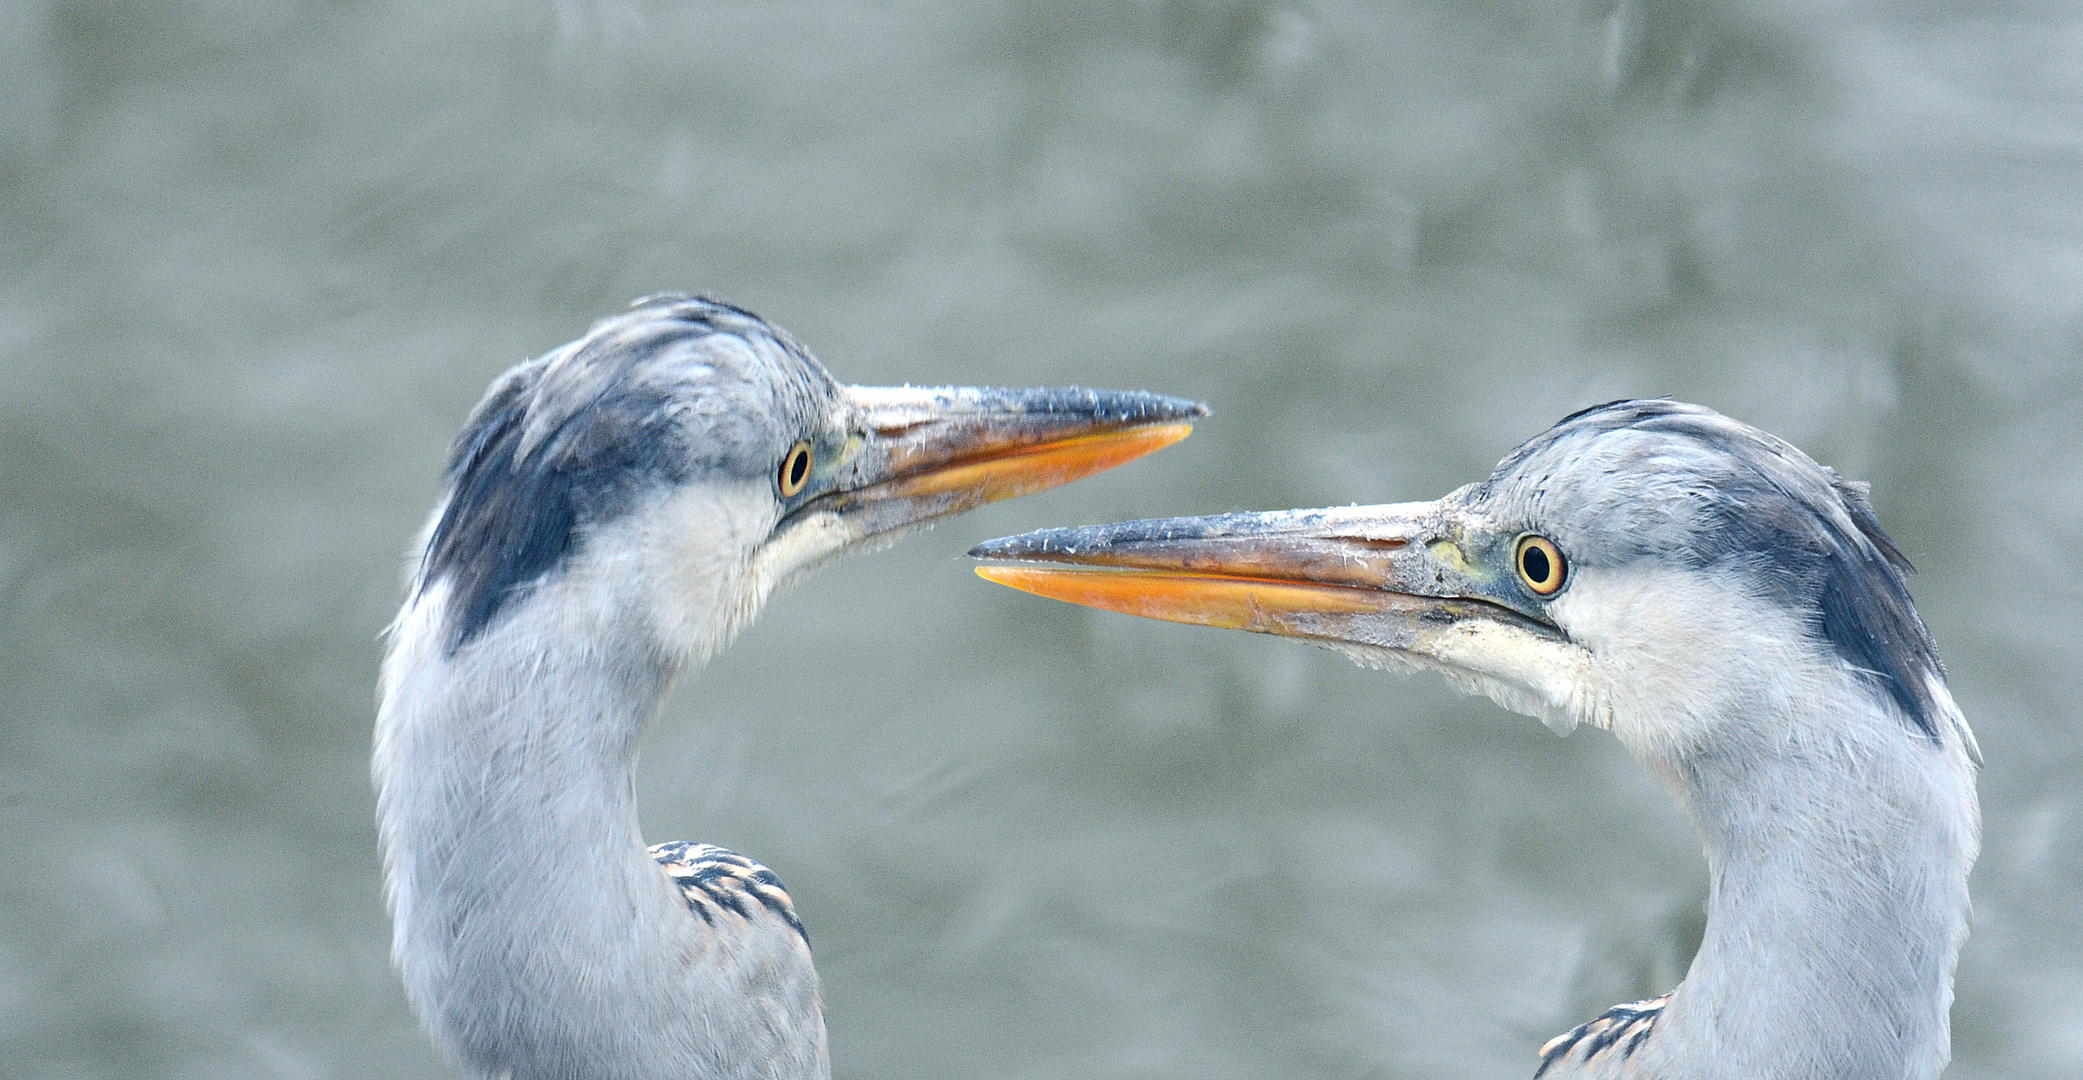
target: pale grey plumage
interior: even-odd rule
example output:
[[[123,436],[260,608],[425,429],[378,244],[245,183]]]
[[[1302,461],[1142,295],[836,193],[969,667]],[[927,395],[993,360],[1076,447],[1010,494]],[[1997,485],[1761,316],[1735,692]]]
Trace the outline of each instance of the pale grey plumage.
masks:
[[[1947,690],[1934,645],[1905,588],[1909,567],[1876,522],[1864,492],[1781,440],[1698,406],[1639,400],[1585,410],[1510,453],[1491,477],[1435,502],[1143,522],[1032,533],[979,545],[977,557],[1102,568],[985,567],[986,575],[1030,591],[1151,616],[1315,639],[1368,663],[1426,667],[1566,733],[1581,722],[1607,729],[1673,793],[1700,831],[1711,875],[1706,934],[1686,978],[1667,998],[1621,1006],[1544,1047],[1540,1077],[1925,1080],[1948,1060],[1952,970],[1967,928],[1967,874],[1978,848],[1974,738]],[[1552,543],[1567,569],[1548,595],[1533,586],[1550,562],[1517,563],[1535,537]]]
[[[738,308],[686,296],[650,299],[496,381],[463,430],[385,656],[373,766],[398,969],[433,1038],[471,1076],[515,1080],[821,1080],[830,1074],[818,979],[795,907],[771,871],[719,847],[674,843],[644,848],[633,793],[639,736],[679,674],[724,647],[774,590],[843,550],[885,541],[938,516],[1078,478],[1181,438],[1201,406],[1152,394],[1088,391],[844,387],[788,335]]]

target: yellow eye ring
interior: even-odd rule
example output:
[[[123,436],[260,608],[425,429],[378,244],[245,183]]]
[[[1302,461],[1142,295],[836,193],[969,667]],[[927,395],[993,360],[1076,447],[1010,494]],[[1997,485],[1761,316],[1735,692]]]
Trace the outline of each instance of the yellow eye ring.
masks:
[[[807,440],[798,442],[789,452],[782,463],[778,477],[780,491],[783,497],[793,497],[803,490],[811,475],[814,463],[811,444]]]
[[[1567,574],[1564,557],[1557,547],[1544,537],[1528,534],[1518,539],[1514,557],[1514,564],[1523,583],[1536,594],[1544,597],[1553,595],[1561,589]]]

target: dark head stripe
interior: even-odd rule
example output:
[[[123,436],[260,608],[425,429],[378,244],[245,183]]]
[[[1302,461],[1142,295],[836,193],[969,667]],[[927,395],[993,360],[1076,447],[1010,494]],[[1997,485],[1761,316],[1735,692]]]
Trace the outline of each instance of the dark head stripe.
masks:
[[[1845,480],[1780,439],[1697,406],[1659,399],[1612,402],[1580,411],[1514,451],[1498,466],[1498,478],[1559,439],[1631,428],[1686,439],[1712,451],[1725,467],[1710,496],[1702,494],[1711,527],[1696,539],[1694,554],[1702,564],[1731,559],[1746,561],[1760,571],[1753,577],[1776,591],[1778,598],[1809,613],[1816,633],[1846,664],[1872,682],[1924,736],[1938,743],[1944,722],[1930,682],[1944,677],[1933,639],[1916,611],[1906,583],[1914,568],[1882,529],[1861,486]]]
[[[448,497],[423,554],[416,589],[446,580],[450,588],[449,650],[459,649],[485,630],[518,595],[566,562],[581,546],[588,528],[631,511],[646,488],[687,479],[691,457],[678,446],[673,394],[684,387],[655,385],[630,373],[682,343],[722,335],[770,341],[805,372],[823,375],[823,369],[791,337],[741,309],[691,296],[662,296],[640,301],[633,312],[600,323],[582,339],[503,374],[476,409],[455,441],[448,476]]]

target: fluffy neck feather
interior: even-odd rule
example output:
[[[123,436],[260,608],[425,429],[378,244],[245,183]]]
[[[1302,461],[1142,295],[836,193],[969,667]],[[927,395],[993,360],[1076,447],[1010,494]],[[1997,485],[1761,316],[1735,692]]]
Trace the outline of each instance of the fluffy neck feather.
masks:
[[[473,1075],[508,1077],[810,1077],[826,1075],[816,976],[793,933],[744,940],[702,927],[642,844],[633,795],[637,744],[679,666],[639,633],[619,631],[595,613],[619,609],[603,598],[539,593],[473,644],[450,657],[441,647],[442,588],[425,592],[400,621],[386,662],[374,767],[394,926],[394,956],[413,1002],[438,1042]]]
[[[1792,679],[1803,691],[1739,695],[1730,713],[1677,753],[1644,756],[1696,823],[1708,861],[1710,886],[1705,935],[1687,978],[1673,994],[1642,1061],[1645,1065],[1685,1063],[1690,1075],[1751,1078],[1935,1078],[1949,1058],[1949,1012],[1954,965],[1968,926],[1967,876],[1977,851],[1978,818],[1972,766],[1951,722],[1938,725],[1949,737],[1935,744],[1897,714],[1890,701],[1843,666],[1820,660]],[[1941,684],[1937,699],[1952,708]]]
[[[1975,855],[1977,822],[1971,767],[1959,745],[1939,746],[1914,735],[1870,690],[1848,684],[1820,715],[1770,717],[1766,723],[1740,725],[1663,772],[1700,829],[1711,874],[1707,928],[1699,953],[1659,1024],[1647,1061],[1713,1062],[1717,1077],[1935,1078],[1948,1058],[1952,974],[1968,919],[1967,874]]]
[[[374,761],[395,931],[393,951],[412,1000],[437,1039],[467,1067],[493,1075],[511,1059],[535,1054],[572,1059],[617,1048],[590,1045],[621,1025],[597,1025],[590,1036],[559,1022],[569,1004],[597,994],[600,982],[646,978],[646,926],[669,924],[632,915],[669,913],[670,890],[641,847],[633,790],[636,740],[661,696],[668,676],[655,663],[609,664],[604,649],[554,644],[550,628],[527,625],[543,605],[532,605],[456,655],[444,655],[437,626],[443,599],[436,587],[400,626],[386,666]]]
[[[1940,716],[1930,717],[1938,742],[1900,714],[1891,698],[1840,660],[1782,607],[1747,597],[1739,583],[1670,575],[1589,575],[1577,583],[1580,600],[1559,607],[1572,635],[1592,656],[1588,670],[1615,734],[1672,792],[1701,834],[1710,873],[1707,928],[1699,953],[1640,1053],[1614,1065],[1620,1074],[1742,1078],[1924,1078],[1936,1076],[1948,1058],[1952,974],[1968,916],[1967,875],[1977,853],[1978,815],[1967,730],[1936,672],[1926,673]]]

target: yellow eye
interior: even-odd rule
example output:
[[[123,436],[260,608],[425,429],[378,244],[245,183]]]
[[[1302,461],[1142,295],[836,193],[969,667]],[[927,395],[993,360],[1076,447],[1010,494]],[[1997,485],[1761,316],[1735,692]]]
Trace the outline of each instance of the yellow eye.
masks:
[[[1541,596],[1552,596],[1562,587],[1566,576],[1566,566],[1562,554],[1554,544],[1545,538],[1529,534],[1518,539],[1515,555],[1515,564],[1522,580],[1532,591]]]
[[[782,463],[779,474],[780,493],[785,497],[792,497],[802,491],[811,474],[813,465],[813,453],[809,441],[802,441],[797,443],[789,452]]]

